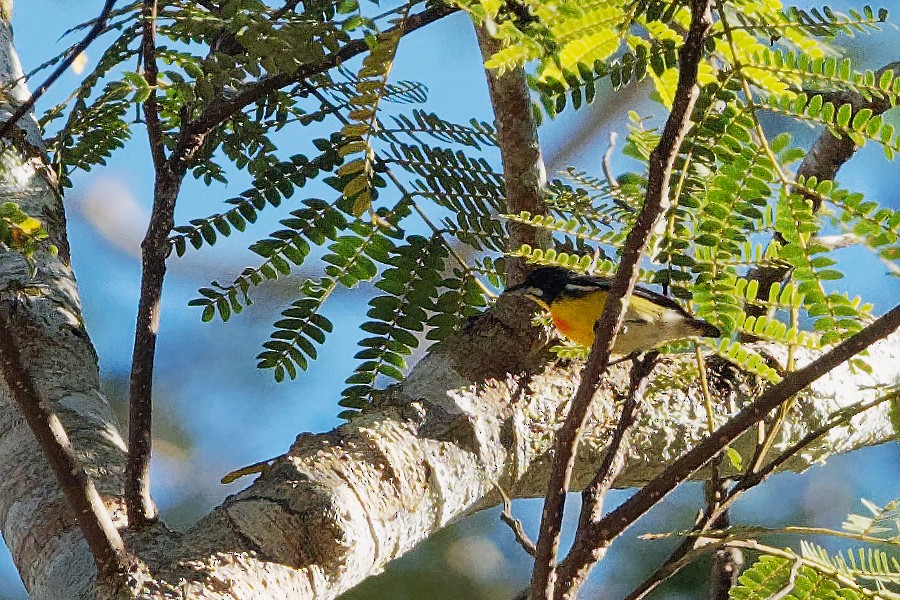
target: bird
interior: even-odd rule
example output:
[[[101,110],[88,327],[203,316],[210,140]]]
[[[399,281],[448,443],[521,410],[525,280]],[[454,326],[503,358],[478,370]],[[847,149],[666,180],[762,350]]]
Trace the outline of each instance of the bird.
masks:
[[[583,275],[559,266],[548,266],[533,269],[523,282],[507,289],[507,293],[520,292],[549,312],[555,327],[563,336],[579,345],[592,347],[595,335],[594,327],[602,313],[612,279],[593,275]],[[622,327],[617,336],[612,353],[626,356],[651,350],[665,343],[691,337],[721,337],[719,329],[706,321],[694,317],[672,299],[646,288],[635,287],[627,309]]]

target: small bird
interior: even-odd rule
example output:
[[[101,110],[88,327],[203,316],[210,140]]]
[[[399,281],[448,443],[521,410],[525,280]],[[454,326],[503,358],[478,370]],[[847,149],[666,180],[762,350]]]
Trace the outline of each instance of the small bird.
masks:
[[[550,266],[534,269],[521,284],[509,288],[507,292],[523,291],[526,296],[549,311],[554,325],[566,338],[578,344],[590,347],[594,341],[594,326],[602,313],[611,282],[609,278],[579,274],[561,267]],[[714,326],[691,315],[670,298],[642,287],[634,287],[622,328],[618,334],[613,350],[613,354],[624,355],[650,350],[664,343],[690,337],[720,337],[720,331]]]

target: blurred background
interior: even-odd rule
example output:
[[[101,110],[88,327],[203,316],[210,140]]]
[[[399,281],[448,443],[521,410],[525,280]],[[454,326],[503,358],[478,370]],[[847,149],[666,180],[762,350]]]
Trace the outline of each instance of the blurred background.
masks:
[[[290,278],[259,289],[252,308],[226,322],[201,323],[199,311],[186,304],[213,280],[230,280],[255,259],[246,246],[274,230],[299,199],[312,196],[331,197],[332,190],[313,184],[277,209],[267,207],[249,232],[172,260],[165,291],[155,379],[156,415],[153,473],[154,494],[167,522],[177,528],[187,527],[225,497],[250,483],[247,478],[225,487],[218,481],[226,471],[283,453],[299,432],[322,432],[339,424],[337,403],[344,379],[354,368],[353,354],[369,296],[367,287],[334,296],[325,313],[337,325],[314,364],[295,380],[276,385],[270,372],[255,369],[255,359],[279,311],[290,302],[301,279]],[[136,128],[133,140],[101,169],[75,175],[66,199],[72,258],[83,301],[86,324],[98,352],[107,393],[123,415],[139,286],[139,245],[148,218],[154,178],[143,128]],[[530,561],[492,509],[451,526],[347,596],[356,599],[506,599],[529,580]],[[803,474],[781,474],[740,501],[732,512],[732,522],[768,525],[805,524],[839,528],[847,513],[863,511],[859,497],[881,505],[900,496],[900,445],[889,444],[838,457]],[[491,120],[485,77],[470,21],[456,14],[404,39],[391,78],[423,81],[430,89],[428,109],[452,121]],[[599,95],[593,105],[544,124],[540,132],[551,177],[569,164],[598,174],[610,131],[624,137],[627,109],[659,118],[664,109],[646,100],[650,88],[638,86],[613,95]],[[703,500],[700,484],[685,486],[622,538],[596,572],[584,597],[621,597],[657,566],[674,542],[635,540],[637,533],[688,528]],[[17,48],[26,73],[74,42],[74,37],[60,37],[67,28],[98,15],[101,0],[16,0],[13,21]],[[842,186],[865,192],[885,206],[900,209],[900,169],[870,144],[839,173]],[[847,277],[835,286],[872,302],[880,314],[900,299],[900,279],[886,277],[884,266],[863,249],[840,250]],[[229,185],[208,187],[188,179],[182,193],[176,220],[178,224],[222,210],[222,202],[250,185],[245,176],[232,172]],[[899,58],[900,32],[889,24],[881,34],[837,41],[861,67],[875,68]],[[708,564],[704,563],[676,578],[657,598],[704,598]],[[4,545],[0,551],[0,600],[27,598]],[[39,113],[66,98],[80,80],[73,71],[58,82],[39,103]],[[307,149],[315,132],[292,130],[277,140],[286,156]],[[540,509],[539,501],[517,501],[513,509],[531,535],[536,533]],[[86,69],[90,69],[108,39],[102,38],[87,50]],[[817,132],[801,127],[792,132],[800,145],[809,145]],[[628,159],[617,155],[612,162],[614,173],[633,168]],[[609,498],[610,508],[628,496],[628,489]],[[835,11],[854,5],[842,0],[828,3]],[[578,495],[572,495],[568,515],[577,515]],[[304,275],[315,276],[320,266],[311,260]],[[772,131],[783,129],[787,123],[771,121]],[[42,72],[30,82],[32,89],[47,74]]]

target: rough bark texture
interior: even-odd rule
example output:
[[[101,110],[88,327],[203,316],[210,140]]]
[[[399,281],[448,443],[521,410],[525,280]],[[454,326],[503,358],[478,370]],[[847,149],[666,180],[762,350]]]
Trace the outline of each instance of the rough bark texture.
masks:
[[[24,260],[17,254],[0,251],[0,292],[7,298],[18,296],[20,308],[15,319],[22,355],[50,409],[59,416],[88,474],[93,478],[116,518],[124,464],[124,445],[106,400],[100,392],[97,358],[83,325],[74,277],[70,268],[62,203],[54,182],[50,180],[40,155],[43,149],[38,125],[30,114],[18,122],[11,141],[4,141],[2,168],[0,172],[0,201],[16,201],[28,213],[42,217],[60,254],[38,253],[38,276],[31,278]],[[4,536],[28,590],[36,598],[89,597],[93,592],[94,566],[86,545],[53,475],[4,382],[0,381],[0,519]],[[7,19],[0,21],[0,82],[8,92],[0,101],[0,118],[8,118],[16,106],[28,98],[19,62],[12,50],[12,36]],[[30,287],[40,290],[40,296],[30,296],[15,290]]]
[[[547,178],[537,134],[537,126],[532,109],[531,98],[524,67],[511,68],[502,74],[486,69],[487,78],[503,167],[507,213],[516,214],[527,211],[535,216],[547,214],[547,207],[541,196]],[[526,224],[510,222],[508,226],[507,250],[517,251],[524,243],[534,248],[546,248],[550,240],[550,232]],[[488,60],[500,49],[500,43],[481,25],[475,27],[483,59]],[[506,284],[513,285],[523,281],[528,271],[524,259],[507,257]]]
[[[375,409],[332,432],[299,437],[288,456],[247,489],[231,497],[184,535],[176,535],[159,526],[125,540],[147,568],[135,574],[133,593],[151,598],[333,598],[372,574],[447,523],[499,502],[498,484],[512,497],[542,496],[545,490],[553,437],[576,386],[580,365],[554,362],[540,349],[541,333],[530,326],[528,301],[504,296],[487,314],[470,322],[454,339],[427,354],[405,381],[386,392]],[[0,252],[0,293],[9,294],[14,286],[41,285],[42,294],[23,302],[19,327],[28,364],[52,410],[59,414],[79,455],[119,523],[125,448],[99,386],[96,356],[83,327],[74,277],[69,267],[62,202],[40,159],[40,138],[33,118],[19,122],[14,144],[7,146],[0,184],[1,198],[18,201],[27,212],[41,215],[52,229],[60,255],[39,254],[37,281],[30,279],[20,256]],[[0,517],[3,533],[30,594],[37,599],[113,598],[123,594],[95,585],[95,565],[31,433],[0,383]],[[698,389],[670,386],[679,369],[677,359],[661,364],[632,438],[634,446],[619,482],[623,486],[641,485],[659,472],[660,467],[704,437],[707,425]],[[834,409],[876,394],[869,386],[896,381],[900,373],[900,334],[872,349],[873,377],[841,367],[820,380],[799,399],[781,437],[786,443],[819,426]],[[590,482],[615,422],[615,402],[627,385],[627,367],[613,369],[598,393],[574,474],[575,490]],[[892,434],[884,408],[855,419],[852,428],[840,428],[785,467],[798,470],[831,454],[885,441]],[[711,360],[719,423],[758,388],[756,383]],[[0,22],[0,85],[21,80],[8,26]],[[25,88],[11,85],[7,102],[21,102]],[[747,454],[752,440],[743,439],[735,449]],[[799,365],[812,358],[800,351]]]

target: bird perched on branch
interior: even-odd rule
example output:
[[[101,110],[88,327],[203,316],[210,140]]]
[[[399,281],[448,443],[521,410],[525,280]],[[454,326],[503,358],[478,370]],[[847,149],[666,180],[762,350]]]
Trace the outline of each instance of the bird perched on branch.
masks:
[[[534,269],[521,284],[509,288],[507,292],[520,291],[549,312],[556,328],[568,339],[578,344],[590,347],[594,341],[594,327],[602,313],[611,283],[609,278],[579,274],[561,267],[551,266]],[[720,331],[714,326],[691,315],[672,299],[644,288],[635,287],[627,309],[624,322],[613,348],[613,354],[626,355],[650,350],[664,343],[690,337],[720,337]]]

